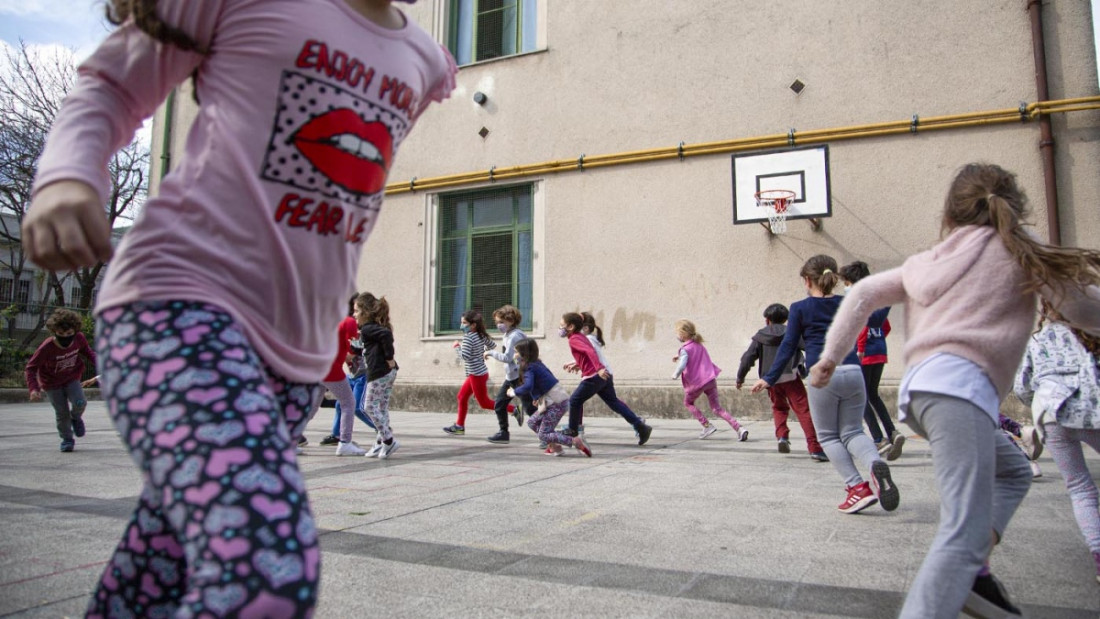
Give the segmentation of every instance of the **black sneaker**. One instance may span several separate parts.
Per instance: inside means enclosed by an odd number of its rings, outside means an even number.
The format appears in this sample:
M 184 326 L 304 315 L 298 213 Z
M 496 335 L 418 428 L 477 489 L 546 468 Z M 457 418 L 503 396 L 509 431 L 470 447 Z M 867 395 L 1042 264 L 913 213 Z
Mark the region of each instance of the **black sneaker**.
M 811 459 L 817 462 L 829 462 L 829 458 L 827 456 L 824 452 L 813 452 L 809 455 Z
M 336 445 L 340 442 L 338 437 L 334 435 L 329 435 L 320 440 L 320 445 L 325 446 Z
M 71 424 L 73 432 L 76 437 L 81 437 L 85 436 L 86 432 L 86 427 L 84 422 L 81 417 L 72 417 Z
M 453 435 L 464 435 L 465 431 L 463 426 L 455 425 L 451 425 L 453 426 L 444 427 L 443 430 L 446 433 Z
M 508 444 L 510 440 L 510 436 L 508 432 L 501 431 L 487 438 L 488 442 L 499 444 Z
M 993 575 L 989 574 L 984 576 L 977 576 L 963 608 L 964 613 L 971 616 L 984 618 L 1001 617 L 1018 617 L 1023 615 L 1020 609 L 1011 603 L 1002 585 Z
M 872 487 L 883 509 L 887 511 L 893 511 L 898 507 L 900 500 L 900 495 L 898 490 L 891 477 L 889 467 L 883 460 L 877 460 L 872 464 L 871 471 L 871 478 Z
M 641 426 L 637 428 L 638 438 L 639 439 L 638 444 L 640 446 L 646 444 L 650 437 L 652 432 L 652 427 L 646 424 L 642 424 Z
M 60 452 L 71 452 L 74 450 L 75 442 L 73 441 L 62 441 L 60 445 Z
M 516 406 L 512 414 L 516 421 L 518 426 L 523 427 L 524 413 L 522 406 Z
M 304 435 L 298 439 L 297 444 L 298 447 L 304 447 L 308 445 L 308 440 Z

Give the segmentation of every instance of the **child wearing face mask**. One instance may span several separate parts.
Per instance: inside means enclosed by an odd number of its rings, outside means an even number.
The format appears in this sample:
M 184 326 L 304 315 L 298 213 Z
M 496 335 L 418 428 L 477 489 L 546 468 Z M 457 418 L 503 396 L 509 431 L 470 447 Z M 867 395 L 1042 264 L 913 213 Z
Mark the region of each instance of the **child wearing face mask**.
M 72 310 L 56 309 L 47 321 L 46 326 L 52 336 L 44 341 L 30 358 L 25 368 L 25 376 L 31 401 L 40 401 L 45 393 L 54 408 L 57 430 L 61 439 L 60 452 L 72 452 L 75 445 L 74 437 L 84 437 L 86 429 L 82 417 L 86 403 L 80 380 L 85 370 L 84 357 L 94 366 L 97 358 L 82 332 L 82 318 Z
M 581 374 L 582 379 L 570 397 L 569 424 L 565 434 L 574 437 L 578 436 L 583 414 L 583 403 L 597 394 L 614 412 L 621 416 L 634 427 L 638 437 L 638 445 L 644 445 L 649 439 L 653 429 L 634 413 L 615 393 L 612 376 L 600 361 L 588 338 L 582 333 L 583 317 L 577 313 L 571 312 L 563 314 L 558 332 L 560 337 L 567 338 L 574 361 L 563 366 L 566 371 Z
M 494 411 L 494 402 L 489 398 L 487 389 L 488 377 L 488 368 L 485 363 L 485 354 L 496 347 L 496 343 L 487 333 L 482 315 L 478 310 L 469 310 L 462 315 L 460 325 L 463 335 L 461 342 L 456 342 L 455 346 L 459 348 L 466 375 L 457 397 L 458 411 L 456 423 L 442 429 L 447 433 L 453 435 L 464 435 L 469 398 L 473 395 L 481 408 Z M 507 443 L 507 422 L 505 418 L 502 429 L 504 436 L 503 440 L 493 440 L 501 438 L 499 433 L 488 439 L 492 442 Z
M 699 438 L 703 440 L 718 430 L 696 406 L 695 401 L 705 393 L 712 412 L 726 421 L 738 435 L 738 441 L 745 442 L 749 432 L 720 405 L 716 380 L 721 369 L 713 363 L 703 343 L 704 339 L 697 331 L 694 324 L 687 320 L 679 320 L 675 326 L 678 341 L 682 343 L 677 355 L 672 358 L 677 364 L 673 378 L 681 378 L 685 394 L 683 403 L 695 418 L 704 426 Z
M 555 427 L 569 408 L 569 395 L 560 384 L 558 380 L 539 358 L 539 350 L 536 342 L 530 339 L 521 339 L 514 344 L 514 359 L 518 366 L 520 374 L 515 387 L 508 390 L 510 395 L 525 398 L 530 401 L 538 401 L 538 409 L 529 416 L 528 425 L 545 445 L 545 455 L 560 456 L 564 454 L 563 446 L 573 446 L 590 458 L 591 453 L 582 436 L 570 436 L 560 431 L 556 431 Z
M 502 383 L 494 402 L 494 410 L 501 430 L 487 440 L 499 443 L 508 442 L 509 436 L 507 417 L 510 412 L 514 415 L 518 425 L 522 426 L 524 414 L 531 415 L 534 407 L 529 396 L 520 395 L 521 405 L 518 409 L 510 404 L 513 396 L 509 395 L 509 390 L 517 386 L 520 380 L 520 370 L 514 358 L 516 342 L 526 338 L 525 333 L 517 327 L 523 319 L 519 310 L 510 304 L 506 304 L 493 312 L 493 319 L 499 332 L 503 334 L 503 339 L 499 350 L 490 350 L 485 352 L 484 359 L 492 358 L 505 364 L 505 379 Z

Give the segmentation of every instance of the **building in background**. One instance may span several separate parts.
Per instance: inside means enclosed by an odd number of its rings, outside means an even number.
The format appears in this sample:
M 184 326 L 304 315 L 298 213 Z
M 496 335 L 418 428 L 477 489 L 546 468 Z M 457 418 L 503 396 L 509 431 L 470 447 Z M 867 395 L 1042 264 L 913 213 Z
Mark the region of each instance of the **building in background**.
M 763 321 L 762 310 L 773 301 L 788 304 L 806 295 L 797 271 L 810 255 L 828 253 L 842 263 L 864 259 L 874 272 L 894 267 L 939 239 L 941 207 L 948 183 L 961 164 L 988 161 L 1016 172 L 1031 201 L 1037 234 L 1071 245 L 1100 248 L 1100 119 L 1093 21 L 1089 3 L 971 0 L 943 3 L 813 3 L 791 0 L 764 3 L 741 0 L 636 3 L 569 0 L 423 0 L 402 9 L 449 48 L 461 66 L 453 99 L 429 109 L 402 148 L 390 175 L 386 206 L 365 249 L 356 285 L 390 300 L 401 372 L 397 395 L 459 385 L 463 373 L 453 351 L 461 311 L 515 304 L 551 368 L 569 360 L 568 347 L 556 334 L 561 313 L 589 309 L 602 327 L 617 384 L 655 409 L 679 406 L 672 375 L 676 319 L 692 319 L 724 373 L 719 384 L 731 386 L 741 352 Z M 789 222 L 781 236 L 735 212 L 751 200 L 734 178 L 736 162 L 757 152 L 806 147 L 825 158 L 826 186 L 812 180 L 799 192 L 824 193 L 826 213 Z M 167 170 L 196 111 L 185 85 L 158 113 L 152 151 Z M 900 308 L 893 314 L 887 382 L 901 378 L 905 323 Z M 790 171 L 766 166 L 753 173 L 757 189 Z M 1093 98 L 1077 105 L 1036 108 L 1036 101 Z M 444 398 L 417 400 L 436 410 L 451 406 Z M 1046 53 L 1042 72 L 1037 65 L 1036 49 Z

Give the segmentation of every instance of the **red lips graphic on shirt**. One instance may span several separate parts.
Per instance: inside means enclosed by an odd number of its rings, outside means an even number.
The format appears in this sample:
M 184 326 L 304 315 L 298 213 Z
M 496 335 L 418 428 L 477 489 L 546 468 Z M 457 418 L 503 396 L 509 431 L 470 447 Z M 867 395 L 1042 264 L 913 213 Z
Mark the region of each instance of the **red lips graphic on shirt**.
M 353 110 L 344 108 L 328 112 L 311 120 L 299 129 L 292 139 L 295 146 L 311 164 L 334 183 L 350 191 L 360 194 L 371 194 L 382 190 L 393 158 L 393 139 L 386 125 L 380 122 L 366 122 Z

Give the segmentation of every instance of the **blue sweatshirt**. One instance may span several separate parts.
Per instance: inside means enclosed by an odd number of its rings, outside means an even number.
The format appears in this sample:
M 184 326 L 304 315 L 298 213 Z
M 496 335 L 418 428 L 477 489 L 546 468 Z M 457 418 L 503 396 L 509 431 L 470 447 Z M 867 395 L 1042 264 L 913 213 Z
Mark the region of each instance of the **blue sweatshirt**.
M 763 378 L 769 385 L 775 385 L 787 364 L 798 350 L 799 339 L 804 340 L 807 369 L 811 367 L 818 361 L 824 347 L 826 334 L 844 296 L 835 295 L 830 297 L 809 297 L 791 304 L 787 328 L 777 354 L 770 369 Z M 860 365 L 860 361 L 853 347 L 839 365 Z
M 523 380 L 521 385 L 515 387 L 514 390 L 517 396 L 527 395 L 533 400 L 538 400 L 559 382 L 558 380 L 544 364 L 539 359 L 528 364 L 526 369 L 523 374 Z

